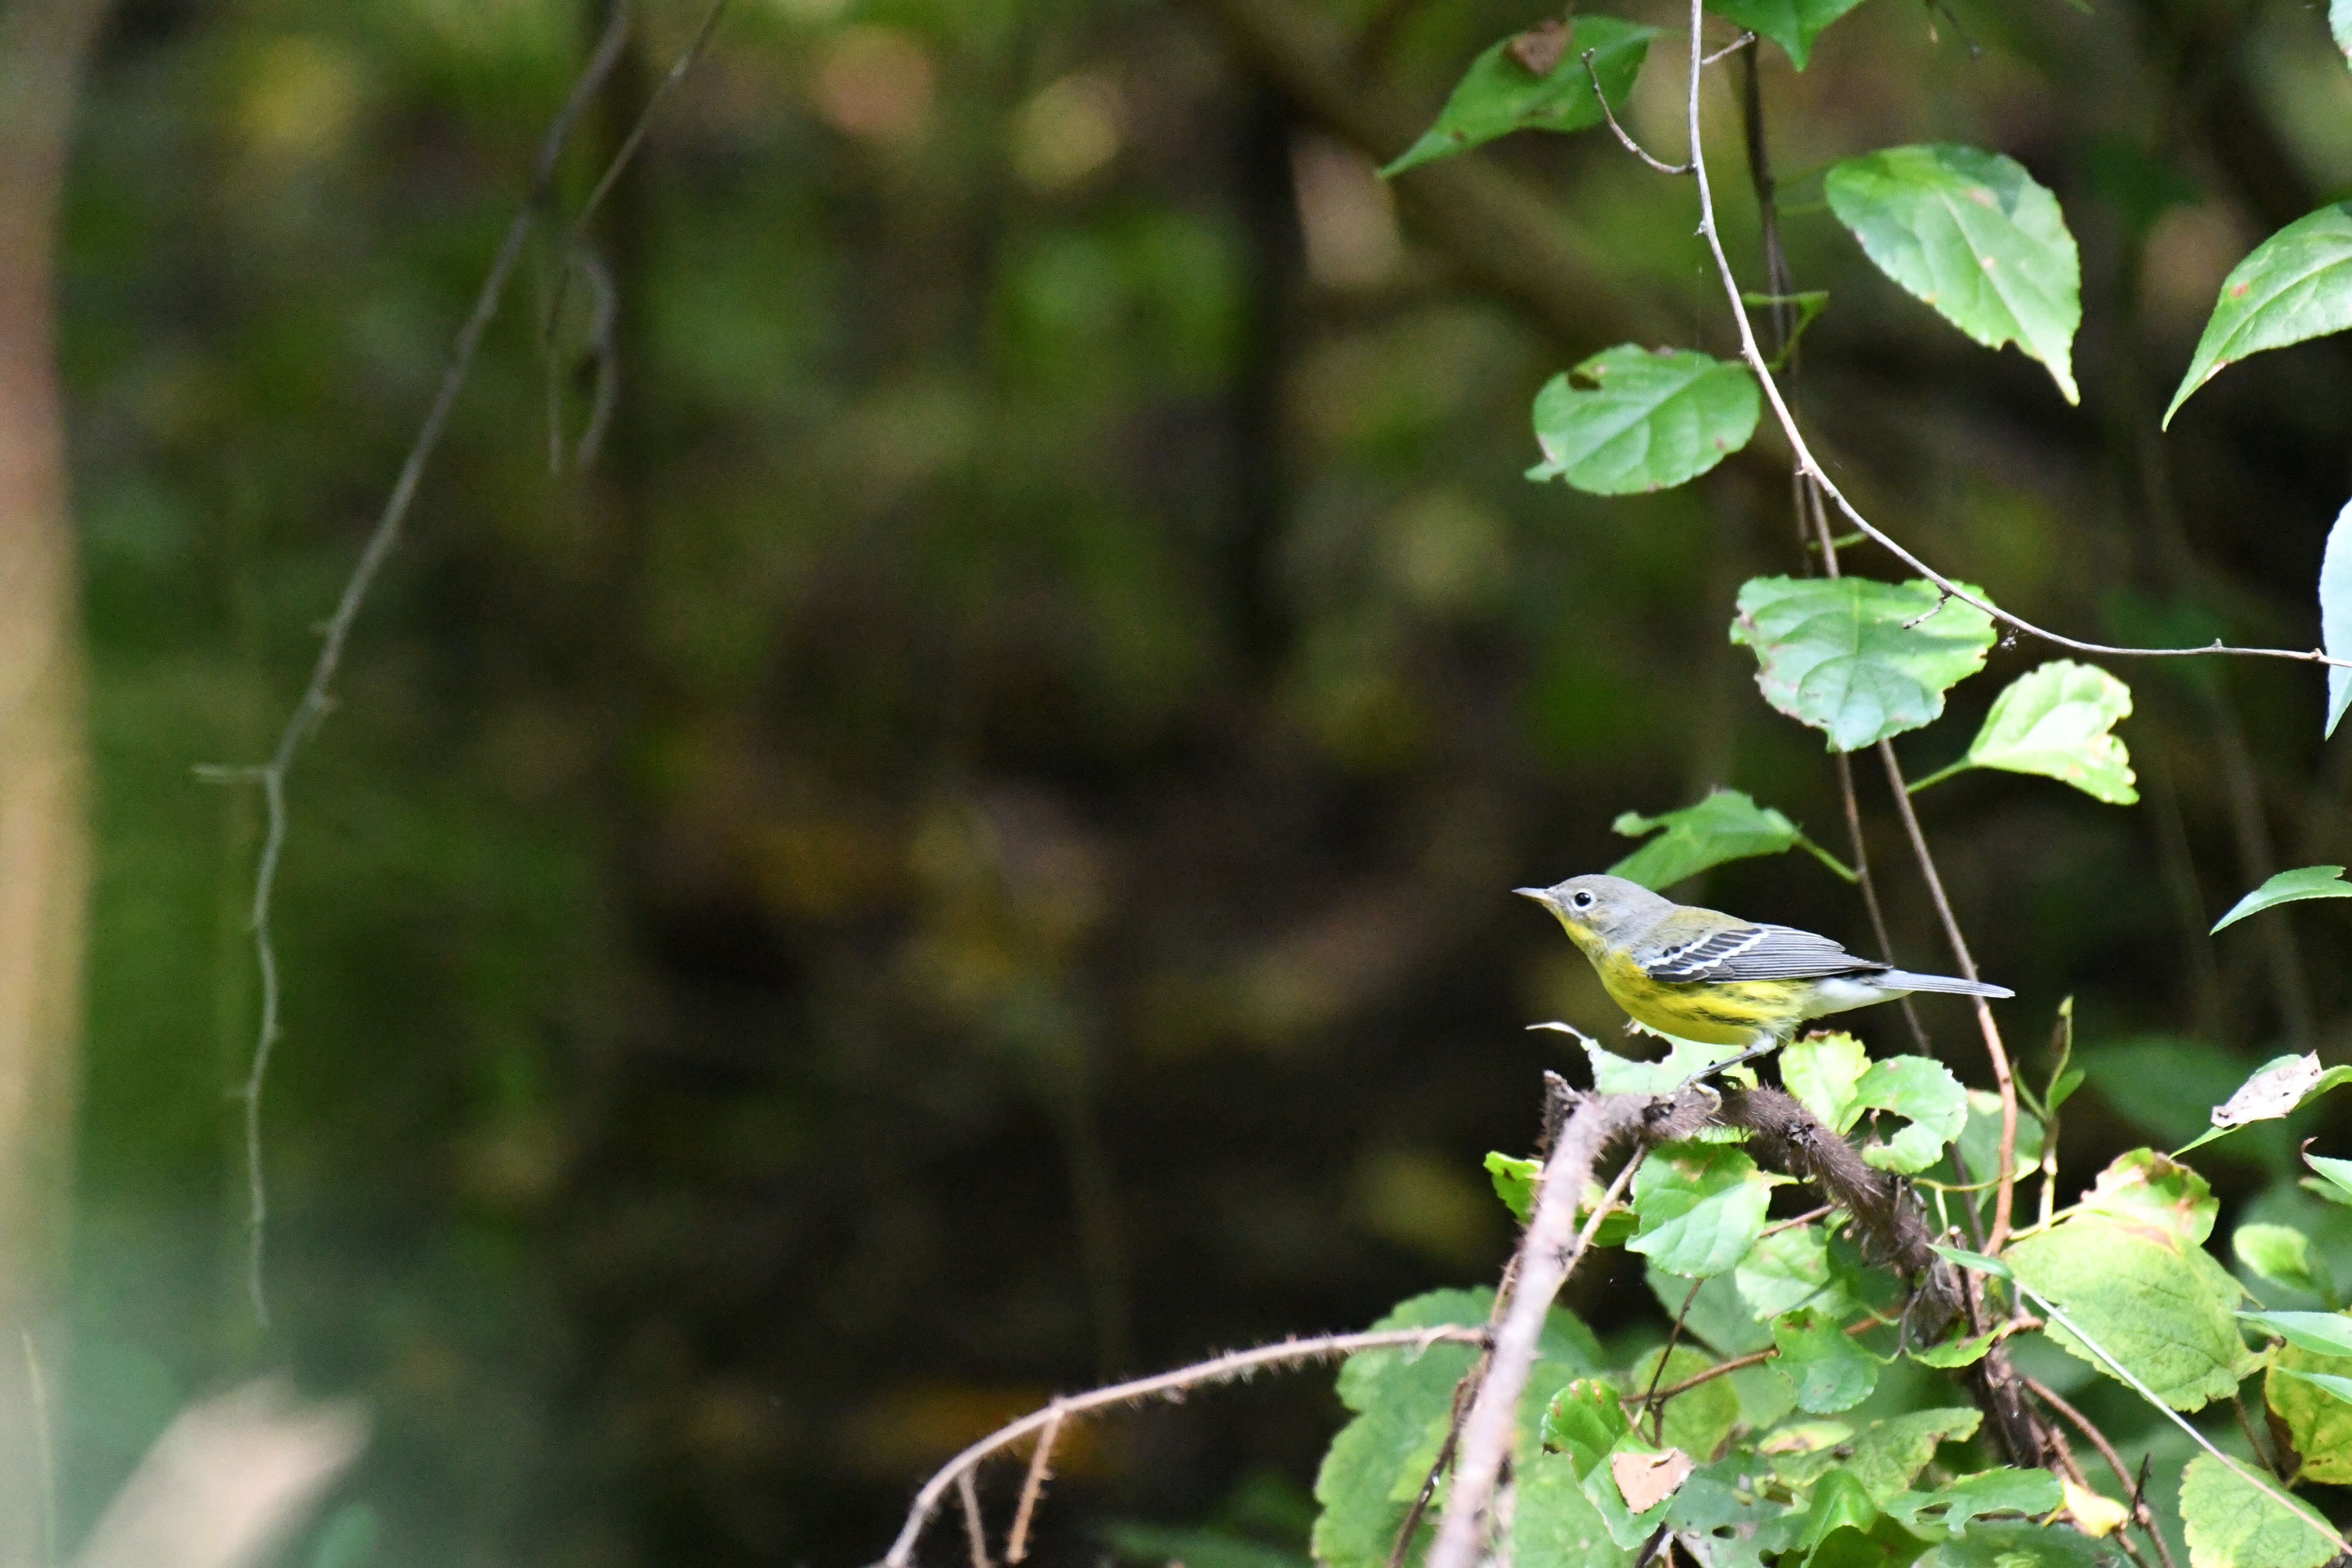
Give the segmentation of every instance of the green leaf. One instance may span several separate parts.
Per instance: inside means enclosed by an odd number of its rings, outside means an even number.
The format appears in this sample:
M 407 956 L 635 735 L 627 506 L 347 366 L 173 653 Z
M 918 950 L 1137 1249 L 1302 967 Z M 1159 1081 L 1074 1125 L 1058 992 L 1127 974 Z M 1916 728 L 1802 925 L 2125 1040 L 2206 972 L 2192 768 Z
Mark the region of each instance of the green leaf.
M 1596 14 L 1574 17 L 1565 46 L 1549 69 L 1539 75 L 1520 60 L 1519 36 L 1497 41 L 1473 60 L 1429 131 L 1381 173 L 1391 178 L 1420 164 L 1454 154 L 1525 128 L 1570 133 L 1603 123 L 1602 105 L 1591 89 L 1594 75 L 1612 102 L 1622 102 L 1630 90 L 1657 29 Z M 1581 56 L 1592 53 L 1591 75 Z
M 1736 1286 L 1736 1275 L 1717 1275 L 1698 1281 L 1696 1294 L 1691 1294 L 1692 1280 L 1663 1270 L 1653 1260 L 1645 1267 L 1645 1280 L 1662 1310 L 1670 1319 L 1680 1315 L 1687 1333 L 1727 1359 L 1765 1348 L 1772 1343 L 1769 1328 L 1759 1322 Z
M 2329 16 L 2332 36 L 2336 46 L 2347 60 L 2347 66 L 2352 66 L 2352 0 L 2331 0 Z
M 2093 1186 L 2083 1194 L 2082 1210 L 2134 1223 L 2162 1234 L 2178 1249 L 2198 1248 L 2210 1236 L 2220 1207 L 2203 1176 L 2172 1157 L 2144 1147 L 2118 1156 L 2095 1178 Z
M 1859 4 L 1861 0 L 1708 0 L 1707 9 L 1781 46 L 1796 69 L 1805 69 L 1813 42 L 1820 33 Z
M 2352 503 L 2346 504 L 2331 529 L 2326 543 L 2318 583 L 2323 649 L 2332 658 L 2352 658 Z M 2331 738 L 2348 706 L 2352 706 L 2352 668 L 2327 666 L 2327 702 L 2322 738 Z M 2338 0 L 2338 4 L 2352 8 L 2352 0 Z
M 1847 1127 L 1864 1111 L 1876 1110 L 1905 1118 L 1908 1124 L 1885 1144 L 1873 1143 L 1863 1149 L 1864 1159 L 1874 1167 L 1910 1174 L 1927 1169 L 1940 1158 L 1945 1145 L 1959 1134 L 1968 1118 L 1966 1091 L 1947 1068 L 1931 1058 L 1906 1055 L 1874 1062 L 1857 1082 L 1847 1115 Z
M 1888 1500 L 1885 1511 L 1908 1528 L 1923 1532 L 1958 1536 L 1979 1515 L 2006 1512 L 2042 1514 L 2054 1511 L 2063 1500 L 2059 1479 L 2048 1470 L 1999 1468 L 1964 1476 L 1948 1486 L 1932 1492 L 1905 1492 Z
M 2133 710 L 2129 687 L 2103 669 L 2062 660 L 2046 663 L 2011 684 L 1999 695 L 1961 764 L 2036 774 L 2065 782 L 2110 805 L 2136 804 L 2135 778 L 2124 743 L 2107 731 Z
M 2257 1276 L 2281 1288 L 2326 1298 L 2333 1295 L 2334 1287 L 2324 1264 L 2313 1251 L 2309 1239 L 2303 1232 L 2283 1225 L 2254 1223 L 2240 1225 L 2231 1237 L 2232 1252 L 2240 1262 Z
M 1340 1368 L 1337 1391 L 1354 1416 L 1334 1439 L 1318 1475 L 1315 1495 L 1321 1507 L 1312 1535 L 1313 1556 L 1332 1568 L 1384 1568 L 1410 1498 L 1423 1480 L 1451 1413 L 1454 1388 L 1476 1355 L 1469 1345 L 1442 1342 L 1423 1349 L 1377 1350 L 1353 1356 Z M 1592 1333 L 1571 1314 L 1555 1308 L 1547 1321 L 1523 1413 L 1526 1450 L 1532 1456 L 1541 1412 L 1551 1393 L 1574 1379 L 1599 1371 L 1603 1358 Z M 1374 1330 L 1419 1329 L 1443 1325 L 1484 1326 L 1490 1313 L 1492 1292 L 1481 1289 L 1433 1291 L 1404 1301 L 1375 1325 Z
M 2180 1512 L 2193 1568 L 2317 1568 L 2336 1554 L 2329 1529 L 2298 1506 L 2293 1512 L 2210 1454 L 2200 1454 L 2186 1466 L 2181 1485 Z
M 1591 1472 L 1632 1429 L 1616 1385 L 1600 1378 L 1583 1378 L 1565 1385 L 1548 1402 L 1540 1425 L 1540 1443 L 1545 1451 L 1567 1455 L 1576 1466 L 1580 1478 Z
M 2318 1353 L 2290 1344 L 2278 1352 L 2265 1377 L 2265 1402 L 2287 1429 L 2294 1449 L 2304 1461 L 2299 1478 L 2329 1485 L 2352 1483 L 2352 1359 Z
M 1832 1265 L 1825 1234 L 1819 1225 L 1805 1225 L 1776 1232 L 1760 1239 L 1734 1272 L 1738 1292 L 1759 1321 L 1769 1321 L 1801 1307 L 1813 1307 L 1827 1316 L 1842 1321 L 1859 1310 L 1859 1303 Z
M 2310 1155 L 2306 1152 L 2303 1158 L 2333 1190 L 2326 1194 L 2340 1203 L 2352 1204 L 2352 1161 Z
M 1754 650 L 1759 660 L 1758 686 L 1776 710 L 1826 732 L 1832 750 L 1850 752 L 1931 722 L 1942 714 L 1946 689 L 1980 668 L 1995 637 L 1990 616 L 1968 603 L 1945 597 L 1933 584 L 1917 581 L 1897 584 L 1851 576 L 1834 579 L 1757 578 L 1742 585 L 1729 638 Z M 1969 594 L 1983 601 L 1980 591 L 1963 584 Z
M 1969 1181 L 1990 1180 L 2000 1159 L 2000 1100 L 1990 1091 L 1968 1090 L 1969 1119 L 1954 1151 L 1964 1161 Z M 2042 1121 L 2021 1107 L 2018 1112 L 2013 1162 L 2021 1171 L 2037 1163 L 2042 1152 L 2043 1130 Z M 1981 1192 L 1969 1195 L 1971 1203 L 1989 1201 L 1989 1194 Z
M 2217 1260 L 2152 1208 L 2145 1214 L 2085 1213 L 2011 1245 L 2005 1257 L 2021 1285 L 2056 1303 L 2085 1334 L 2168 1404 L 2186 1411 L 2230 1394 L 2252 1363 L 2237 1328 L 2238 1282 Z M 2055 1322 L 2046 1331 L 2053 1342 L 2112 1377 L 2103 1359 Z
M 1515 1568 L 1633 1568 L 1635 1552 L 1617 1545 L 1580 1477 L 1567 1458 L 1538 1453 L 1514 1464 L 1516 1500 L 1509 1553 Z
M 1789 818 L 1776 809 L 1758 806 L 1746 793 L 1719 788 L 1695 805 L 1649 817 L 1630 812 L 1621 814 L 1611 826 L 1613 832 L 1624 837 L 1639 837 L 1665 829 L 1662 835 L 1611 868 L 1609 873 L 1660 890 L 1700 871 L 1731 860 L 1776 854 L 1801 846 L 1851 882 L 1855 874 L 1805 837 Z
M 2352 1067 L 2322 1068 L 2315 1053 L 2278 1057 L 2260 1068 L 2224 1101 L 2210 1111 L 2210 1129 L 2179 1151 L 2183 1153 L 2251 1123 L 2283 1119 L 2321 1095 L 2352 1079 Z
M 1943 1543 L 1919 1560 L 1917 1568 L 2095 1568 L 2111 1557 L 2111 1548 L 2075 1531 L 2025 1522 L 1973 1523 L 1958 1540 Z
M 2000 1258 L 1958 1247 L 1931 1244 L 1932 1249 L 1946 1259 L 1958 1267 L 2002 1279 L 2011 1279 L 2015 1276 L 2010 1265 Z
M 2228 274 L 2185 375 L 2160 423 L 2166 426 L 2188 397 L 2226 366 L 2258 352 L 2289 345 L 2352 327 L 2352 200 L 2326 206 L 2290 224 L 2262 243 Z
M 1536 1179 L 1540 1173 L 1542 1163 L 1536 1160 L 1507 1156 L 1498 1152 L 1489 1152 L 1484 1163 L 1496 1194 L 1523 1226 L 1530 1217 Z
M 2352 897 L 2352 884 L 2343 880 L 2343 866 L 2315 866 L 2280 872 L 2271 877 L 2258 889 L 2245 896 L 2210 929 L 2214 933 L 2252 914 L 2284 903 L 2311 899 Z
M 1906 1489 L 1945 1442 L 1965 1441 L 1976 1433 L 1981 1414 L 1972 1407 L 1944 1407 L 1909 1413 L 1872 1423 L 1851 1439 L 1847 1468 L 1875 1501 L 1883 1504 Z
M 1754 1456 L 1736 1451 L 1717 1463 L 1696 1469 L 1666 1505 L 1665 1522 L 1679 1537 L 1706 1540 L 1712 1568 L 1763 1568 L 1763 1559 L 1791 1550 L 1802 1537 L 1803 1515 L 1757 1495 L 1751 1474 Z
M 1527 472 L 1529 479 L 1563 479 L 1573 488 L 1594 494 L 1617 495 L 1670 489 L 1705 473 L 1749 441 L 1762 408 L 1757 384 L 1746 365 L 1694 351 L 1648 350 L 1631 343 L 1602 351 L 1545 384 L 1534 401 L 1532 425 L 1546 460 Z
M 1738 1054 L 1744 1047 L 1671 1039 L 1668 1056 L 1656 1061 L 1640 1061 L 1616 1056 L 1591 1040 L 1583 1042 L 1597 1093 L 1656 1095 L 1672 1093 L 1696 1073 Z
M 1713 1455 L 1740 1419 L 1739 1399 L 1727 1376 L 1718 1376 L 1665 1402 L 1660 1440 L 1663 1446 L 1680 1448 L 1703 1462 Z M 1635 1361 L 1627 1386 L 1637 1394 L 1650 1389 L 1654 1375 L 1658 1387 L 1669 1387 L 1708 1370 L 1716 1362 L 1694 1347 L 1680 1345 L 1667 1357 L 1663 1373 L 1659 1370 L 1659 1351 L 1653 1350 Z
M 2260 1329 L 2284 1338 L 2292 1346 L 2317 1354 L 2332 1356 L 2352 1356 L 2352 1317 L 2340 1313 L 2301 1311 L 2241 1311 L 2236 1316 Z
M 1980 1360 L 1999 1336 L 1999 1330 L 1992 1330 L 1972 1338 L 1967 1338 L 1956 1333 L 1953 1339 L 1934 1346 L 1916 1348 L 1909 1352 L 1911 1359 L 1926 1365 L 1949 1370 L 1967 1367 Z
M 1871 1065 L 1861 1041 L 1847 1033 L 1824 1033 L 1793 1041 L 1781 1050 L 1780 1063 L 1783 1086 L 1823 1123 L 1842 1132 L 1853 1123 L 1847 1110 L 1854 1105 L 1855 1086 Z
M 2011 158 L 1960 145 L 1931 144 L 1888 149 L 1843 162 L 1828 171 L 1823 188 L 1831 207 L 1882 271 L 1979 343 L 1996 349 L 2011 341 L 2046 366 L 2070 405 L 2080 401 L 2071 368 L 2071 343 L 2080 321 L 2078 256 L 2055 197 Z
M 1829 1531 L 1804 1560 L 1803 1568 L 1908 1568 L 1927 1548 L 1928 1544 L 1884 1516 L 1878 1516 L 1866 1529 L 1847 1525 Z
M 1808 1413 L 1828 1415 L 1848 1409 L 1866 1399 L 1876 1385 L 1881 1362 L 1859 1345 L 1824 1313 L 1804 1309 L 1774 1321 L 1774 1339 L 1780 1353 L 1774 1364 L 1791 1384 L 1797 1406 Z
M 1686 1142 L 1661 1145 L 1652 1152 L 1633 1178 L 1633 1202 L 1640 1224 L 1628 1249 L 1647 1256 L 1661 1268 L 1690 1279 L 1727 1273 L 1745 1258 L 1761 1232 L 1772 1187 L 1789 1179 L 1762 1173 L 1746 1152 L 1724 1144 Z

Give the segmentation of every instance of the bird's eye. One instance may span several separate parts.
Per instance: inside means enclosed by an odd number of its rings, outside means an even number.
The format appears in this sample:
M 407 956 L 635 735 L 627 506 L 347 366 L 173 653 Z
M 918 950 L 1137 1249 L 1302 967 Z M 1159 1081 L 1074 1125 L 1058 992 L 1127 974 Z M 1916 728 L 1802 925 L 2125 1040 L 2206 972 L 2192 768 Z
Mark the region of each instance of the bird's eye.
M 1594 901 L 1594 895 L 1589 890 L 1580 890 L 1572 896 L 1571 902 L 1579 909 L 1590 908 Z

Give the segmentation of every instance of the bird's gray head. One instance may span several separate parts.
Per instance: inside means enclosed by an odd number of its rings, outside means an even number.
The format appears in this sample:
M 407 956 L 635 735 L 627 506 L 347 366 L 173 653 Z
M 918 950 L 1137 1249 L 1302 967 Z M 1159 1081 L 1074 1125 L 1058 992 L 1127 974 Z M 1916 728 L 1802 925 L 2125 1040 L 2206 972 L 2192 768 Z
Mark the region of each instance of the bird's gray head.
M 1626 879 L 1602 874 L 1590 874 L 1569 879 L 1549 889 L 1515 889 L 1553 912 L 1578 945 L 1589 951 L 1595 942 L 1606 944 L 1621 941 L 1626 932 L 1645 930 L 1675 908 L 1670 900 Z

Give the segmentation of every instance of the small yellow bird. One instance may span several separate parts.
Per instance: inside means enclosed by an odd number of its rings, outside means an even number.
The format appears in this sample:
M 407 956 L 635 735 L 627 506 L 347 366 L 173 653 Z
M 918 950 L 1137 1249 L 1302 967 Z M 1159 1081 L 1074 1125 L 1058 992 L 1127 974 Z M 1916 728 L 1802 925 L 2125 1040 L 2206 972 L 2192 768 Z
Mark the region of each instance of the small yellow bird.
M 1753 1052 L 1783 1043 L 1807 1020 L 1922 991 L 2007 999 L 2014 993 L 2000 986 L 1951 977 L 1910 973 L 1850 953 L 1832 939 L 1785 926 L 1750 922 L 1715 910 L 1679 905 L 1626 879 L 1597 874 L 1574 877 L 1549 889 L 1515 889 L 1551 910 L 1592 965 L 1608 993 L 1637 1024 L 1655 1033 L 1708 1044 L 1748 1046 Z

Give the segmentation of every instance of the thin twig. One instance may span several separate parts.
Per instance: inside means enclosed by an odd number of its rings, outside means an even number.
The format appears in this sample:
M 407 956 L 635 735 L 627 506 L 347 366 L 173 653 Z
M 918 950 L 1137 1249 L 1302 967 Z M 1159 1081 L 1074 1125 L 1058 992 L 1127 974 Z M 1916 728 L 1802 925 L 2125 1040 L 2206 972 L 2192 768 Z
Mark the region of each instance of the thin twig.
M 1754 44 L 1758 36 L 1752 31 L 1743 31 L 1738 37 L 1719 49 L 1706 56 L 1702 61 L 1702 66 L 1712 66 L 1731 55 Z
M 1815 1222 L 1835 1212 L 1838 1205 L 1832 1204 L 1822 1205 L 1808 1212 L 1768 1226 L 1758 1235 L 1760 1240 L 1787 1230 Z
M 1050 1458 L 1061 1426 L 1061 1409 L 1058 1402 L 1048 1409 L 1049 1419 L 1041 1431 L 1023 1483 L 1006 1549 L 1006 1563 L 1015 1564 L 1024 1562 L 1027 1552 L 1029 1530 L 1045 1482 L 1051 1477 Z
M 1647 1405 L 1654 1400 L 1664 1372 L 1681 1337 L 1687 1316 L 1705 1280 L 1695 1279 L 1675 1319 L 1668 1337 L 1642 1400 Z M 1663 1443 L 1663 1401 L 1657 1401 L 1654 1407 L 1654 1425 L 1653 1434 L 1653 1442 Z
M 986 1547 L 985 1532 L 977 1498 L 972 1470 L 967 1468 L 957 1477 L 957 1487 L 969 1552 L 971 1568 L 992 1568 Z
M 2009 1057 L 1987 999 L 1978 995 L 1972 999 L 1996 1081 L 2001 1110 L 2001 1131 L 1998 1147 L 1994 1209 L 1984 1250 L 1997 1257 L 2010 1235 L 2016 1173 L 2013 1169 L 2018 1121 L 2018 1100 Z M 1896 807 L 1962 978 L 1974 982 L 1979 978 L 1974 960 L 1949 901 L 1906 791 L 1901 768 L 1890 742 L 1881 740 L 1877 748 L 1887 774 Z
M 2095 1447 L 2113 1471 L 2133 1510 L 2135 1521 L 2154 1544 L 2166 1568 L 2176 1568 L 2168 1548 L 2135 1481 L 2111 1442 L 2095 1424 L 2050 1387 L 2034 1379 L 2021 1375 L 2021 1380 L 2036 1398 L 2071 1424 Z
M 1798 470 L 1809 477 L 1853 527 L 1946 593 L 2018 632 L 2076 652 L 2122 658 L 2197 657 L 2217 655 L 2278 658 L 2332 667 L 2352 668 L 2352 659 L 2332 658 L 2322 650 L 2230 647 L 2218 639 L 2205 647 L 2180 648 L 2130 647 L 2084 641 L 2053 632 L 2003 609 L 1939 572 L 1862 514 L 1828 475 L 1812 452 L 1760 348 L 1717 229 L 1703 151 L 1699 143 L 1699 72 L 1704 61 L 1696 28 L 1705 13 L 1695 4 L 1688 107 L 1693 169 L 1700 194 L 1700 235 L 1706 240 L 1728 299 L 1740 340 L 1742 357 L 1755 375 L 1790 448 Z
M 1067 1416 L 1156 1397 L 1179 1399 L 1191 1389 L 1241 1379 L 1260 1369 L 1283 1368 L 1370 1350 L 1427 1347 L 1439 1342 L 1483 1343 L 1486 1336 L 1483 1329 L 1447 1326 L 1432 1329 L 1336 1334 L 1293 1340 L 1229 1353 L 1169 1372 L 1056 1399 L 1049 1405 L 1013 1421 L 962 1449 L 927 1481 L 914 1500 L 898 1537 L 881 1561 L 881 1568 L 907 1568 L 921 1531 L 957 1478 L 975 1468 L 980 1462 L 1060 1423 Z
M 1609 103 L 1593 64 L 1595 50 L 1585 50 L 1580 58 L 1607 125 L 1622 146 L 1657 172 L 1670 175 L 1682 176 L 1691 173 L 1691 163 L 1669 164 L 1649 153 L 1622 127 Z
M 2283 1481 L 2287 1479 L 2283 1462 L 2258 1436 L 2239 1393 L 2233 1389 L 2231 1394 L 2231 1403 L 2237 1421 L 2257 1462 L 2262 1464 Z
M 289 828 L 288 785 L 295 758 L 334 707 L 333 689 L 349 640 L 377 576 L 399 542 L 426 467 L 444 436 L 460 392 L 524 247 L 537 208 L 551 189 L 561 155 L 577 122 L 620 58 L 630 29 L 628 5 L 614 0 L 604 33 L 540 143 L 527 192 L 499 244 L 467 319 L 458 331 L 436 395 L 404 460 L 389 496 L 328 621 L 305 689 L 283 727 L 268 762 L 257 766 L 199 769 L 200 777 L 260 784 L 267 823 L 257 863 L 249 919 L 260 983 L 260 1016 L 247 1078 L 234 1097 L 242 1102 L 248 1200 L 248 1290 L 258 1322 L 269 1325 L 264 1273 L 268 1207 L 261 1139 L 261 1097 L 274 1049 L 281 1036 L 281 985 L 270 917 Z M 642 140 L 646 121 L 640 120 L 591 197 L 592 211 Z M 671 78 L 680 75 L 708 36 L 713 11 Z

